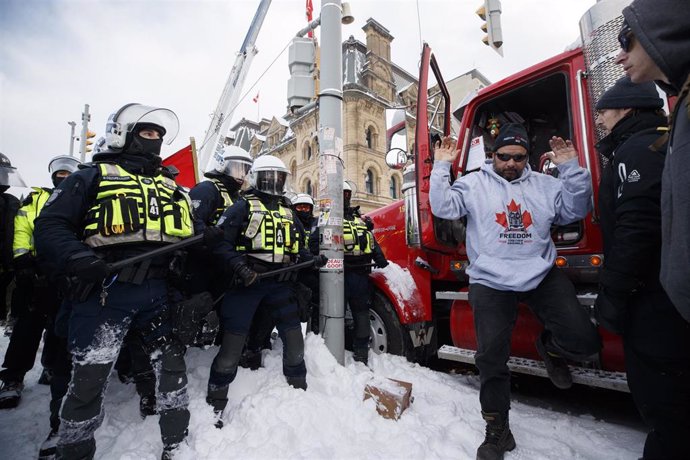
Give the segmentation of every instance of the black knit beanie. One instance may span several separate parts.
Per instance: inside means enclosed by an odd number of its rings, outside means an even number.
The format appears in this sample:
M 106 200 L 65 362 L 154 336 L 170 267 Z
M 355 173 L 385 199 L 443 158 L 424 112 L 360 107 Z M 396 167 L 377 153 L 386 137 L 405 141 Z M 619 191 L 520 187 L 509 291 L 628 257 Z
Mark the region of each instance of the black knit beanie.
M 501 147 L 508 145 L 516 145 L 524 147 L 529 152 L 529 139 L 526 130 L 523 125 L 516 123 L 510 123 L 502 126 L 494 143 L 493 151 L 496 152 Z
M 618 80 L 615 84 L 604 93 L 596 105 L 596 110 L 607 109 L 620 109 L 624 108 L 643 109 L 658 109 L 663 107 L 663 101 L 659 96 L 654 83 L 648 82 L 637 84 L 632 83 L 628 76 L 624 76 Z

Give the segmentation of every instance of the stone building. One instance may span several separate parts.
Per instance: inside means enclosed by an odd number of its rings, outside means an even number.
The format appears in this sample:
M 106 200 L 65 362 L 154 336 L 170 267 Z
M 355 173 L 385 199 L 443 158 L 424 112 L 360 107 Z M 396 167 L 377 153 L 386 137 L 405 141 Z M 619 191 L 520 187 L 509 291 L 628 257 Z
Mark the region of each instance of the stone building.
M 370 17 L 362 29 L 366 35 L 366 45 L 350 36 L 343 44 L 343 178 L 354 184 L 353 205 L 359 205 L 363 213 L 391 203 L 401 197 L 402 173 L 386 166 L 385 108 L 406 107 L 409 113 L 414 113 L 417 96 L 417 78 L 391 61 L 391 44 L 393 37 L 385 27 Z M 271 154 L 281 158 L 291 171 L 291 187 L 296 192 L 306 192 L 318 199 L 318 138 L 319 114 L 315 105 L 311 104 L 280 117 L 273 117 L 256 123 L 244 119 L 233 128 L 235 143 L 249 148 L 252 155 Z M 452 100 L 461 100 L 470 91 L 487 85 L 488 81 L 475 70 L 452 80 L 462 94 L 452 95 Z

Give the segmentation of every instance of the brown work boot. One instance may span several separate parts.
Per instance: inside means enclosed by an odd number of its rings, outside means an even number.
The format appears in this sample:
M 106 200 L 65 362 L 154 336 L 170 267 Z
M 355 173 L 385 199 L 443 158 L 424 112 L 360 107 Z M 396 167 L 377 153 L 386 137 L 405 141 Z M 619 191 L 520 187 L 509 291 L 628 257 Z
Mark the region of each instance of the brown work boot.
M 507 414 L 493 413 L 482 412 L 482 416 L 486 422 L 486 432 L 484 441 L 477 450 L 476 460 L 503 460 L 505 452 L 512 451 L 516 446 L 514 438 L 510 430 Z

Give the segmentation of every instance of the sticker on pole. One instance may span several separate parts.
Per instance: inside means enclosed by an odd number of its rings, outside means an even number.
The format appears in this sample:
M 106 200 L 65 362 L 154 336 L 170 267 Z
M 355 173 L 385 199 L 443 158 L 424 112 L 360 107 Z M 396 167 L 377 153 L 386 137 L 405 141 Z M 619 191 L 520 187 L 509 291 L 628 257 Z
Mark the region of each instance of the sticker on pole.
M 329 259 L 325 266 L 322 267 L 322 269 L 329 270 L 342 270 L 344 266 L 344 260 L 342 259 L 331 259 L 333 258 Z

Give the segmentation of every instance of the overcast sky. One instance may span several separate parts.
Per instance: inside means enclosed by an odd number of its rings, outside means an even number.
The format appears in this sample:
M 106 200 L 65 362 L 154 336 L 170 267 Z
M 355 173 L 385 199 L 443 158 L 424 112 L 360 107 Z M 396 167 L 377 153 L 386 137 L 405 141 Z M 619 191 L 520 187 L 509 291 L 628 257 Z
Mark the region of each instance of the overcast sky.
M 70 121 L 79 122 L 84 104 L 89 103 L 92 116 L 90 129 L 102 135 L 108 115 L 126 103 L 134 102 L 170 108 L 177 113 L 181 123 L 180 133 L 171 146 L 164 147 L 163 157 L 188 144 L 190 135 L 201 141 L 260 0 L 0 0 L 0 151 L 8 156 L 29 185 L 51 185 L 46 166 L 51 157 L 69 153 Z M 355 22 L 342 28 L 343 41 L 351 35 L 364 43 L 363 25 L 370 16 L 388 29 L 393 37 L 392 60 L 413 75 L 418 73 L 420 38 L 431 44 L 446 80 L 476 68 L 493 82 L 563 51 L 579 36 L 579 19 L 596 0 L 503 0 L 504 58 L 481 43 L 480 19 L 474 14 L 482 0 L 354 0 L 350 2 Z M 286 113 L 287 51 L 279 54 L 297 32 L 306 25 L 304 0 L 273 0 L 257 41 L 259 51 L 250 68 L 242 93 L 247 95 L 233 115 L 233 124 L 243 117 L 254 119 Z M 315 17 L 320 12 L 321 0 L 313 0 Z M 259 105 L 251 100 L 259 92 Z

